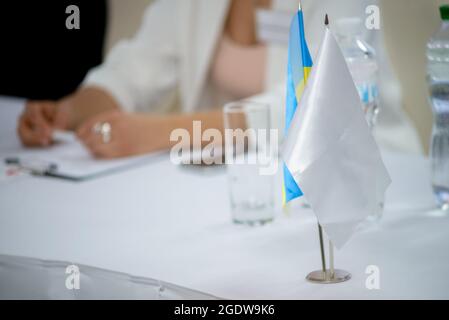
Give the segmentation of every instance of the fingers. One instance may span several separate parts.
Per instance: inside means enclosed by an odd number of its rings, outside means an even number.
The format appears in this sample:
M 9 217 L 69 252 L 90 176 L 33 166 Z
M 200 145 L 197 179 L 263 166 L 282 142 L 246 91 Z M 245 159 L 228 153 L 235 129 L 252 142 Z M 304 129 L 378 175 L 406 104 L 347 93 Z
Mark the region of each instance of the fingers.
M 117 151 L 118 151 L 118 143 L 112 140 L 106 144 L 103 140 L 101 134 L 96 133 L 92 133 L 83 138 L 82 142 L 91 153 L 91 154 L 97 158 L 101 158 L 105 159 L 112 158 L 116 158 L 120 156 Z
M 17 131 L 23 144 L 27 146 L 45 146 L 50 144 L 52 132 L 51 123 L 52 112 L 54 109 L 54 103 L 50 102 L 28 102 L 22 115 L 19 120 Z
M 90 141 L 85 144 L 85 145 L 94 157 L 102 159 L 107 159 L 116 158 L 120 156 L 117 152 L 117 145 L 113 142 L 105 143 L 102 141 Z
M 108 112 L 99 114 L 95 116 L 91 117 L 82 123 L 78 128 L 76 132 L 77 136 L 81 139 L 82 139 L 92 133 L 94 126 L 101 123 L 108 122 L 112 124 L 112 123 L 116 121 L 116 120 L 122 113 L 118 111 L 114 111 L 112 112 Z
M 77 130 L 76 133 L 79 139 L 83 141 L 87 140 L 92 133 L 95 125 L 102 122 L 102 117 L 98 116 L 93 116 L 95 117 L 90 118 L 81 124 Z
M 33 105 L 34 107 L 40 109 L 40 113 L 43 117 L 46 122 L 51 125 L 54 121 L 54 119 L 56 114 L 57 106 L 56 108 L 56 103 L 51 101 L 40 101 L 42 102 L 34 103 L 30 102 L 29 104 L 32 108 Z
M 106 114 L 101 114 L 97 116 L 91 118 L 86 121 L 79 127 L 77 131 L 77 135 L 80 140 L 95 157 L 100 158 L 115 158 L 119 156 L 117 152 L 118 146 L 112 134 L 110 141 L 106 143 L 103 141 L 103 137 L 101 133 L 94 130 L 95 125 L 107 122 L 113 127 L 115 121 L 116 113 L 108 113 Z
M 54 103 L 50 102 L 28 102 L 25 109 L 24 113 L 28 120 L 32 125 L 36 131 L 41 131 L 41 134 L 51 136 L 51 124 L 52 124 L 51 120 L 52 116 L 51 113 L 54 112 L 55 106 L 54 108 Z
M 29 147 L 38 146 L 45 146 L 49 144 L 48 139 L 44 136 L 42 136 L 34 130 L 32 123 L 30 123 L 29 119 L 24 115 L 22 115 L 19 120 L 17 131 L 19 136 L 21 140 L 24 145 Z

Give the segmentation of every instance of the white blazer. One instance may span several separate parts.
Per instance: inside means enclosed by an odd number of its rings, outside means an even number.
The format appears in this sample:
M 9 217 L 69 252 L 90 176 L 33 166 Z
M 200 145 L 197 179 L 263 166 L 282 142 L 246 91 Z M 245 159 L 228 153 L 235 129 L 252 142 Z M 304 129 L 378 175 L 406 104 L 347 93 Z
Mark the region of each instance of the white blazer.
M 231 0 L 157 0 L 146 9 L 140 30 L 132 39 L 122 41 L 113 48 L 103 64 L 89 72 L 83 85 L 92 85 L 101 87 L 109 92 L 117 100 L 124 110 L 135 112 L 167 112 L 177 104 L 183 112 L 203 110 L 213 107 L 220 107 L 230 99 L 216 90 L 208 80 L 209 68 L 217 42 L 221 35 Z M 369 37 L 378 51 L 381 68 L 380 92 L 381 96 L 381 115 L 376 133 L 379 142 L 386 147 L 397 150 L 420 152 L 421 148 L 416 132 L 403 112 L 401 106 L 400 88 L 392 73 L 383 45 L 381 32 L 373 30 Z M 363 16 L 365 12 L 365 2 L 372 4 L 376 0 L 302 0 L 307 38 L 312 57 L 316 55 L 324 31 L 323 22 L 324 13 L 328 13 L 332 20 L 349 16 Z M 287 59 L 287 45 L 273 43 L 268 45 L 268 57 L 266 67 L 266 93 L 258 98 L 271 102 L 275 126 L 281 127 L 284 109 L 284 87 Z M 286 11 L 293 13 L 297 10 L 298 0 L 273 0 L 273 10 Z

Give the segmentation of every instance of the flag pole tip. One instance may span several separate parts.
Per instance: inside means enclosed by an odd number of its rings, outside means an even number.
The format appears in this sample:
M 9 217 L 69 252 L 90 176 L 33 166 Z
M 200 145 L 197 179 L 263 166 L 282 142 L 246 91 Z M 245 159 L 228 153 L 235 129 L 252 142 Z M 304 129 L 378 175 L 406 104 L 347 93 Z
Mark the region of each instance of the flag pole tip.
M 298 10 L 301 11 L 302 9 L 301 1 L 299 0 L 298 3 Z
M 329 26 L 329 18 L 327 13 L 325 16 L 325 22 L 324 22 L 326 26 Z

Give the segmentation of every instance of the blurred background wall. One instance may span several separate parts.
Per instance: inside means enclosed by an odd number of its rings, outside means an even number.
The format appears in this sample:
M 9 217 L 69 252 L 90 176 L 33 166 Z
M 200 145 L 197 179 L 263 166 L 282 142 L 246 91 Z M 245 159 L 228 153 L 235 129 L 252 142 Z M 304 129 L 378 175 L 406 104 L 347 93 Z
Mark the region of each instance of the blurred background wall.
M 131 37 L 136 31 L 140 25 L 143 14 L 146 8 L 154 0 L 109 0 L 109 24 L 106 39 L 105 49 L 106 54 L 114 44 L 121 39 Z
M 432 118 L 431 107 L 428 101 L 428 95 L 426 79 L 426 43 L 434 32 L 438 30 L 441 23 L 438 7 L 442 4 L 449 4 L 449 0 L 381 0 L 381 14 L 383 18 L 385 39 L 387 47 L 392 63 L 401 85 L 404 104 L 404 108 L 418 130 L 426 154 L 428 150 L 432 124 Z

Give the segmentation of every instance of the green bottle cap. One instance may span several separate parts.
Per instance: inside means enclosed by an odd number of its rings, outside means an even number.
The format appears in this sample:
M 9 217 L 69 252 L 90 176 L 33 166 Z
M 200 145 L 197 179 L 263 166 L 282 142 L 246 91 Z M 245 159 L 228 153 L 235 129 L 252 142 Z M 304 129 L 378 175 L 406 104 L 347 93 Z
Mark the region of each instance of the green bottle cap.
M 449 5 L 443 5 L 441 6 L 440 7 L 440 11 L 441 19 L 446 21 L 449 20 Z

